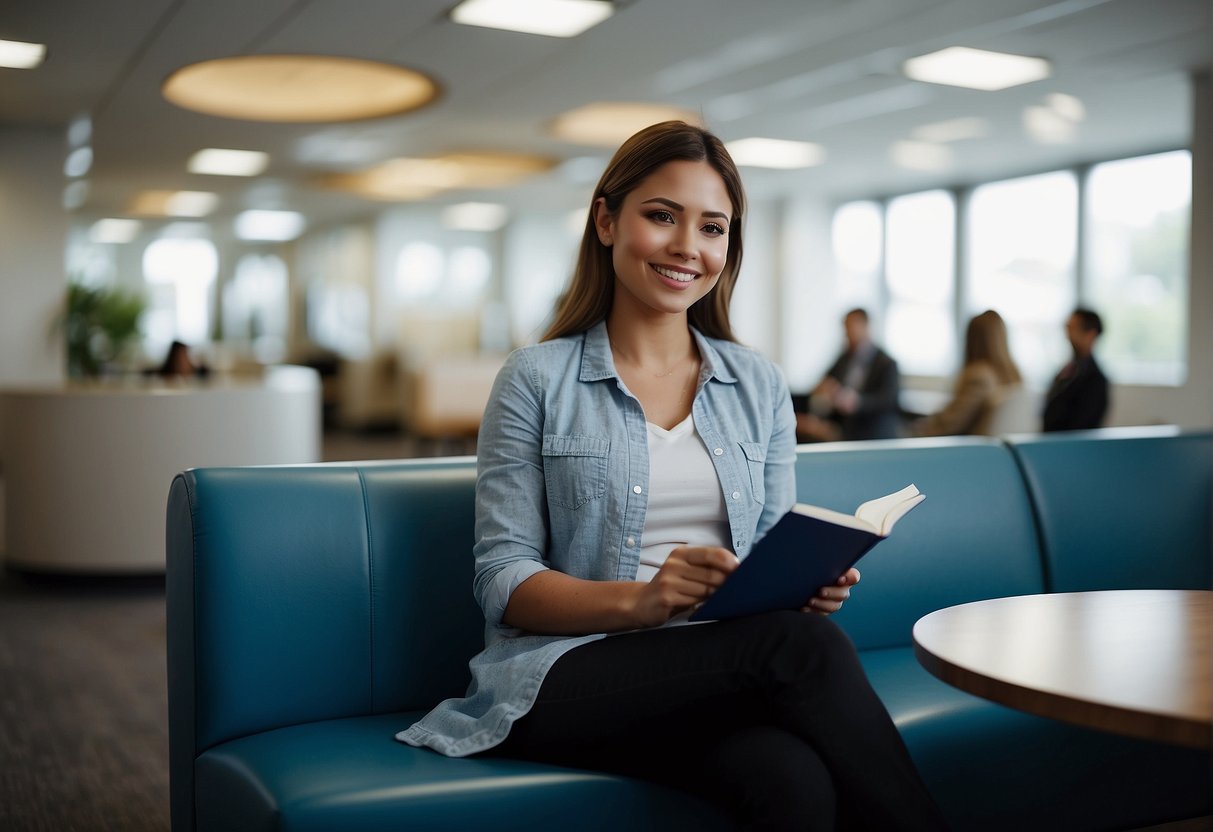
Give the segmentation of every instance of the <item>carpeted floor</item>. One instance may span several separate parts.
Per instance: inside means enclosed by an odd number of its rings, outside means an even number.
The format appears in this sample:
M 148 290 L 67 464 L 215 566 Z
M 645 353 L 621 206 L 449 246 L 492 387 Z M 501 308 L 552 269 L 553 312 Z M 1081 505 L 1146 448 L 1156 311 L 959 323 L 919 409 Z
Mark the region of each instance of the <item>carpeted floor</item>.
M 163 579 L 34 579 L 0 572 L 0 830 L 70 832 L 167 830 L 169 826 L 164 594 Z

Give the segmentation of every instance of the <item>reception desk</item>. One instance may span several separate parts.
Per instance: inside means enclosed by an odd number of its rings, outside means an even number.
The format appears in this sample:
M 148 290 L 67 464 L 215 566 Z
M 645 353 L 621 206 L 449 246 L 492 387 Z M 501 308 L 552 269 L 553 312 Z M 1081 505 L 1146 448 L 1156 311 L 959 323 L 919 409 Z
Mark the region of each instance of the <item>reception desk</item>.
M 263 377 L 170 383 L 141 380 L 70 385 L 62 387 L 0 390 L 0 463 L 4 484 L 4 563 L 7 568 L 35 572 L 93 574 L 159 573 L 164 571 L 165 509 L 168 487 L 176 473 L 189 467 L 319 462 L 321 435 L 321 387 L 318 373 L 306 367 L 268 367 Z

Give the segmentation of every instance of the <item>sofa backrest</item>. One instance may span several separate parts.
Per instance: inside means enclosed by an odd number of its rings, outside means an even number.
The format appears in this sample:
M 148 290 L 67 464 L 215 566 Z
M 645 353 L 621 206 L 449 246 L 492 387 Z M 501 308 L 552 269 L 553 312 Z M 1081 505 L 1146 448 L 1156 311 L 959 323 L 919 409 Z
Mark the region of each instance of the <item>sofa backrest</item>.
M 483 646 L 483 620 L 471 594 L 474 461 L 467 459 L 359 466 L 338 465 L 199 469 L 177 476 L 169 493 L 167 571 L 170 707 L 174 730 L 188 732 L 192 754 L 237 736 L 286 725 L 377 712 L 427 708 L 443 697 L 462 694 L 468 681 L 467 658 Z
M 1050 592 L 1137 588 L 1213 589 L 1213 531 L 1209 522 L 1213 501 L 1213 433 L 1185 432 L 1173 427 L 1111 429 L 1006 438 L 1021 465 L 1038 519 Z
M 913 623 L 924 614 L 944 607 L 981 599 L 1045 591 L 1042 564 L 1030 503 L 1014 459 L 1005 445 L 995 439 L 976 437 L 952 437 L 935 439 L 835 443 L 800 447 L 797 462 L 797 500 L 851 513 L 864 501 L 890 493 L 913 482 L 927 499 L 899 521 L 890 537 L 877 545 L 858 565 L 863 578 L 851 601 L 834 617 L 860 649 L 910 645 Z

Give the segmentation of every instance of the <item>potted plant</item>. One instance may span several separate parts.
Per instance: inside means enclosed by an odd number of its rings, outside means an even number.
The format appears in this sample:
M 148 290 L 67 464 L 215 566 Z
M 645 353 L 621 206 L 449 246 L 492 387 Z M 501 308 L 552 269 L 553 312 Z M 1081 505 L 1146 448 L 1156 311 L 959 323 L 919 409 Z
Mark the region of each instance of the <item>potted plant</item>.
M 139 336 L 138 322 L 146 306 L 144 298 L 136 293 L 113 287 L 91 287 L 74 282 L 69 284 L 62 324 L 67 343 L 68 369 L 69 377 L 75 378 L 99 376 L 123 357 Z

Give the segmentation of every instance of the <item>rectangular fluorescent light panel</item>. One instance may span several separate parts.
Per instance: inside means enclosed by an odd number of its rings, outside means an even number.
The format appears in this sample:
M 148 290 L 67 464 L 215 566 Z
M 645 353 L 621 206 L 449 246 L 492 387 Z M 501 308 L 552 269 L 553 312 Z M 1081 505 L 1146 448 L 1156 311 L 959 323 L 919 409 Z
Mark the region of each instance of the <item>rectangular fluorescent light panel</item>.
M 217 206 L 219 198 L 217 194 L 211 192 L 187 191 L 150 190 L 138 192 L 129 206 L 130 213 L 148 216 L 202 217 L 211 214 Z
M 557 37 L 574 37 L 612 16 L 614 9 L 612 3 L 605 0 L 465 0 L 451 11 L 451 19 L 456 23 Z
M 301 234 L 305 226 L 305 219 L 299 212 L 271 210 L 247 210 L 237 216 L 235 222 L 235 233 L 240 239 L 255 241 L 286 241 L 293 240 Z
M 734 161 L 738 165 L 779 169 L 794 169 L 811 167 L 820 164 L 824 159 L 824 150 L 818 145 L 812 143 L 764 138 L 747 138 L 727 143 L 726 147 Z
M 29 69 L 34 68 L 41 64 L 45 58 L 46 48 L 45 44 L 4 40 L 0 40 L 0 67 L 23 69 Z
M 492 203 L 468 202 L 451 205 L 442 210 L 441 219 L 444 226 L 450 229 L 489 232 L 498 230 L 507 222 L 509 214 L 506 206 Z
M 268 165 L 269 158 L 267 152 L 255 151 L 209 148 L 197 152 L 190 159 L 187 166 L 189 171 L 193 173 L 213 175 L 242 176 L 248 177 L 260 175 Z
M 961 47 L 950 47 L 939 51 L 907 60 L 903 66 L 903 72 L 911 79 L 932 83 L 964 87 L 986 91 L 995 91 L 1047 78 L 1051 71 L 1049 61 L 1040 58 Z
M 975 117 L 963 117 L 919 126 L 912 131 L 912 139 L 925 142 L 945 143 L 986 137 L 990 132 L 990 124 L 986 119 Z
M 90 228 L 89 235 L 90 242 L 103 243 L 123 244 L 131 242 L 139 232 L 141 224 L 138 220 L 117 218 L 100 219 Z

